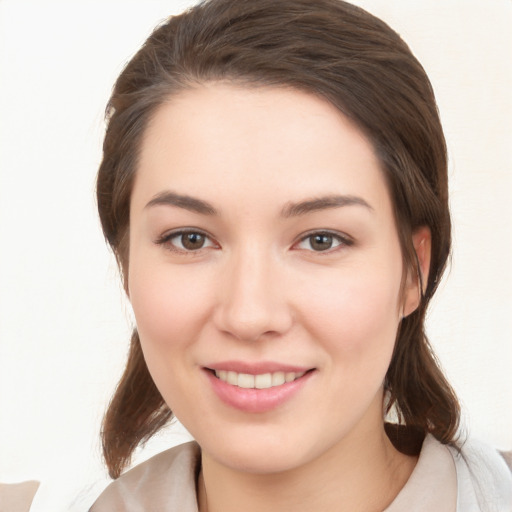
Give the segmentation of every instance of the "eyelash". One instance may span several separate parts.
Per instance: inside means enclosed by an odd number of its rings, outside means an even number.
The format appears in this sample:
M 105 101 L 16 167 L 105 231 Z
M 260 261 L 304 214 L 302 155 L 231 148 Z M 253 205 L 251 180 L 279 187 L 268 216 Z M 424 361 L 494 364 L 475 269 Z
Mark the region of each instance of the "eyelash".
M 164 234 L 156 240 L 155 244 L 164 246 L 171 251 L 183 254 L 194 254 L 211 247 L 219 247 L 212 240 L 211 236 L 201 230 L 195 229 L 183 229 Z M 338 250 L 343 247 L 349 247 L 353 245 L 354 241 L 346 235 L 326 230 L 310 232 L 302 236 L 298 241 L 293 244 L 292 249 L 309 251 L 320 254 L 329 254 Z M 178 247 L 171 241 L 174 239 L 179 239 L 185 235 L 198 235 L 204 238 L 208 245 L 203 245 L 195 250 L 184 248 L 181 240 L 182 247 Z M 311 245 L 312 237 L 328 237 L 339 243 L 333 247 L 329 247 L 325 250 L 314 250 Z M 310 248 L 302 248 L 297 246 L 309 240 Z
M 330 237 L 334 241 L 339 242 L 334 247 L 330 247 L 325 250 L 321 251 L 314 250 L 313 248 L 299 248 L 298 246 L 297 250 L 305 250 L 313 252 L 319 254 L 330 254 L 344 247 L 349 247 L 353 245 L 354 241 L 349 237 L 338 232 L 334 232 L 327 230 L 321 230 L 319 231 L 313 231 L 306 234 L 301 237 L 298 242 L 294 244 L 294 248 L 301 243 L 305 242 L 309 239 L 310 240 L 309 245 L 311 246 L 311 242 L 314 237 Z
M 210 247 L 215 247 L 216 244 L 212 241 L 212 237 L 203 231 L 196 229 L 182 229 L 180 230 L 171 232 L 163 235 L 155 241 L 155 244 L 165 246 L 169 250 L 182 254 L 193 254 L 197 253 L 203 249 L 206 249 Z M 185 235 L 197 235 L 202 236 L 209 245 L 205 246 L 204 245 L 195 250 L 185 248 L 181 242 L 182 247 L 178 247 L 172 243 L 172 239 L 179 239 Z

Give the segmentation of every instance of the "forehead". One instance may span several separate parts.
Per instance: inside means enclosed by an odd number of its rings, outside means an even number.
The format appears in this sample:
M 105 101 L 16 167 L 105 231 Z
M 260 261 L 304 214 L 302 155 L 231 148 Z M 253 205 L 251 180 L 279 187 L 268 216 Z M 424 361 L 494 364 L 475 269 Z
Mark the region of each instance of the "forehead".
M 269 195 L 276 204 L 301 199 L 306 195 L 311 196 L 335 193 L 365 195 L 374 203 L 389 200 L 383 174 L 372 145 L 359 129 L 331 104 L 313 95 L 291 89 L 277 88 L 246 88 L 223 84 L 209 84 L 171 96 L 156 112 L 149 124 L 143 138 L 133 197 L 134 202 L 148 200 L 153 195 L 168 189 L 216 199 L 235 201 L 234 195 L 248 203 L 253 199 L 258 202 Z

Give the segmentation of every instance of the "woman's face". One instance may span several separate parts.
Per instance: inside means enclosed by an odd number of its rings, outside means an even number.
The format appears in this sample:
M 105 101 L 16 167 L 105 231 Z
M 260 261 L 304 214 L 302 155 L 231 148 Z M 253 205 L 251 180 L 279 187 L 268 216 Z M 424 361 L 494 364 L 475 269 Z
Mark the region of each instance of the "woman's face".
M 389 193 L 370 142 L 336 108 L 314 96 L 292 90 L 263 88 L 253 90 L 215 83 L 174 96 L 157 111 L 145 134 L 132 196 L 128 288 L 146 361 L 155 383 L 171 409 L 201 445 L 205 454 L 226 466 L 256 472 L 274 472 L 293 468 L 335 452 L 348 442 L 361 441 L 382 430 L 382 384 L 390 362 L 399 321 L 414 308 L 418 292 L 414 283 L 406 284 L 405 295 L 401 295 L 402 259 Z

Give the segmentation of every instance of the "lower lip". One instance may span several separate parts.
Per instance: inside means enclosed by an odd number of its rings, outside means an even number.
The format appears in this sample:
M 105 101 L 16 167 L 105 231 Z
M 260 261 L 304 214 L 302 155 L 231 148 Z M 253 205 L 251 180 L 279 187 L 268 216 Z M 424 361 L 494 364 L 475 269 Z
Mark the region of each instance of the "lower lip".
M 211 384 L 214 391 L 221 400 L 226 404 L 232 407 L 248 413 L 262 413 L 270 411 L 282 405 L 292 398 L 309 380 L 314 372 L 310 371 L 294 381 L 270 388 L 262 389 L 257 389 L 243 388 L 229 384 L 221 380 L 214 375 L 212 371 L 204 369 L 205 372 Z

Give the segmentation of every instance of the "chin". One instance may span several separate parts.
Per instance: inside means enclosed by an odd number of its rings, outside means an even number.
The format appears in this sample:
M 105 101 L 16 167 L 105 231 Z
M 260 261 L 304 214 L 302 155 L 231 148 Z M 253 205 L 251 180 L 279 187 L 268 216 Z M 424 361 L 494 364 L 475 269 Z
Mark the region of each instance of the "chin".
M 202 448 L 204 455 L 213 459 L 218 463 L 235 471 L 256 474 L 273 474 L 287 472 L 303 465 L 321 455 L 323 447 L 315 446 L 305 447 L 304 436 L 290 435 L 287 428 L 285 433 L 280 432 L 276 429 L 261 429 L 261 424 L 259 429 L 246 428 L 239 432 L 233 432 L 228 436 L 218 439 L 209 438 L 203 445 L 200 438 L 198 441 Z
M 299 466 L 303 463 L 294 451 L 284 449 L 278 450 L 263 449 L 258 444 L 252 448 L 240 448 L 236 449 L 233 445 L 232 450 L 221 453 L 217 461 L 235 471 L 253 474 L 270 474 L 283 473 L 291 470 Z M 210 456 L 215 457 L 215 455 Z

